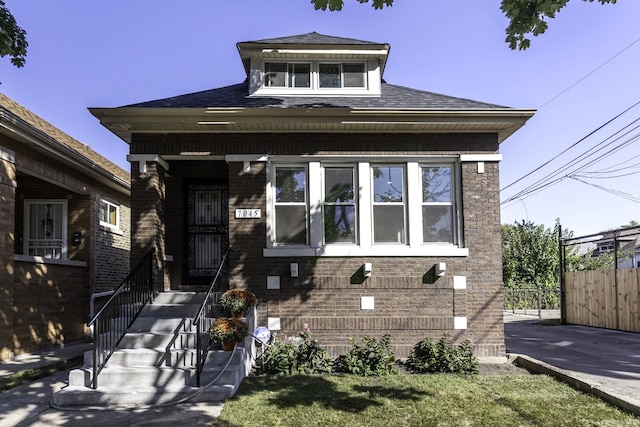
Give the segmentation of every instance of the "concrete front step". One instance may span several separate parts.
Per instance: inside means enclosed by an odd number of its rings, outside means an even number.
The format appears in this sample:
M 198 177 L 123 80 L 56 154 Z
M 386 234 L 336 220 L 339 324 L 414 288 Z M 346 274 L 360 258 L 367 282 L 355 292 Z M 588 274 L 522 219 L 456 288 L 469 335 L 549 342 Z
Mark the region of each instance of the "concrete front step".
M 144 349 L 175 349 L 179 348 L 186 349 L 196 347 L 196 333 L 180 333 L 176 335 L 172 334 L 158 333 L 137 333 L 128 333 L 123 337 L 118 346 L 119 349 L 133 349 L 137 348 Z
M 185 292 L 175 292 L 162 292 L 157 295 L 154 299 L 154 304 L 195 304 L 200 305 L 204 301 L 205 293 Z
M 69 385 L 54 394 L 53 404 L 61 406 L 152 404 L 171 402 L 189 397 L 191 401 L 221 401 L 233 396 L 242 380 L 250 372 L 252 359 L 255 354 L 254 341 L 250 336 L 232 353 L 214 349 L 208 353 L 201 377 L 201 388 L 196 388 L 196 335 L 192 321 L 205 295 L 199 293 L 160 293 L 153 304 L 146 306 L 131 326 L 99 375 L 97 391 L 90 388 L 92 377 L 92 352 L 85 354 L 85 365 L 79 369 L 72 370 L 69 375 Z M 252 331 L 255 327 L 255 309 L 248 322 Z
M 100 374 L 98 379 L 99 387 L 116 387 L 120 386 L 132 391 L 163 385 L 169 387 L 194 386 L 197 382 L 195 364 L 196 355 L 192 352 L 189 356 L 194 359 L 194 365 L 186 366 L 152 366 L 136 363 L 143 362 L 145 357 L 159 357 L 151 351 L 126 350 L 115 352 Z M 244 362 L 245 352 L 243 348 L 239 347 L 235 352 L 215 351 L 210 351 L 201 374 L 201 385 L 207 384 L 215 380 L 215 384 L 231 384 L 238 385 L 247 374 Z M 90 360 L 85 360 L 84 366 L 69 372 L 69 385 L 79 387 L 90 387 L 92 380 L 92 366 Z M 127 366 L 112 363 L 113 358 L 118 359 L 130 355 L 129 363 L 135 363 Z
M 174 388 L 169 388 L 162 386 L 149 387 L 142 390 L 131 390 L 125 387 L 116 388 L 110 387 L 101 387 L 96 390 L 87 387 L 69 386 L 62 389 L 53 394 L 53 404 L 62 407 L 85 406 L 145 405 L 165 404 L 187 399 L 191 402 L 221 402 L 233 396 L 237 386 L 229 385 L 214 385 L 206 388 L 201 388 L 186 386 Z
M 139 314 L 139 317 L 171 318 L 193 318 L 197 313 L 200 307 L 200 304 L 161 304 L 156 303 L 146 305 Z

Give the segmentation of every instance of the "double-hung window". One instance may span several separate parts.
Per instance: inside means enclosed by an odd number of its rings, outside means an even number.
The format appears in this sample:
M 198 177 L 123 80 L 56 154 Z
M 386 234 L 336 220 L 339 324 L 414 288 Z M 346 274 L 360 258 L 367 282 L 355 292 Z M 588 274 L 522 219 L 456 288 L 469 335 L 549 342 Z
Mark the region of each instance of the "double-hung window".
M 66 259 L 67 212 L 67 200 L 25 200 L 25 255 L 32 256 L 55 259 Z
M 324 241 L 326 244 L 337 243 L 357 243 L 357 230 L 358 226 L 357 217 L 357 196 L 355 182 L 355 168 L 352 166 L 324 166 L 324 196 L 323 205 Z
M 115 204 L 105 200 L 100 200 L 99 208 L 100 224 L 106 226 L 114 228 L 119 228 L 119 206 Z
M 455 216 L 454 174 L 452 165 L 426 165 L 421 168 L 422 188 L 422 217 L 423 243 L 438 242 L 457 244 L 457 234 Z
M 462 246 L 459 205 L 460 174 L 455 159 L 431 158 L 388 160 L 382 157 L 341 161 L 335 158 L 319 156 L 299 163 L 291 163 L 292 157 L 286 156 L 268 166 L 270 191 L 268 197 L 269 208 L 267 224 L 268 242 L 264 252 L 265 256 L 468 256 L 468 250 Z
M 308 244 L 308 233 L 307 226 L 308 222 L 307 195 L 307 170 L 305 166 L 275 166 L 275 193 L 274 197 L 275 209 L 275 245 L 288 244 L 304 245 Z
M 376 165 L 371 168 L 372 175 L 373 205 L 373 243 L 405 243 L 406 201 L 404 183 L 405 169 L 403 165 Z

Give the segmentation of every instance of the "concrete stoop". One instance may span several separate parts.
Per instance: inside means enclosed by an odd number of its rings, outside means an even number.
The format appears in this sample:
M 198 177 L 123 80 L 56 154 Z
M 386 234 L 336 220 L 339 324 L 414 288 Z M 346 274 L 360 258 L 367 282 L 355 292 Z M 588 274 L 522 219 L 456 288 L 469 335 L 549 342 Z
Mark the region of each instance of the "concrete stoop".
M 226 352 L 212 347 L 208 354 L 201 377 L 201 387 L 196 387 L 196 340 L 195 329 L 191 324 L 203 298 L 202 294 L 182 292 L 161 293 L 152 305 L 145 307 L 120 343 L 99 375 L 97 389 L 91 388 L 93 355 L 91 351 L 85 353 L 84 365 L 80 368 L 72 370 L 69 375 L 69 385 L 55 393 L 52 401 L 55 406 L 70 406 L 143 405 L 164 404 L 188 399 L 193 402 L 222 401 L 234 395 L 241 382 L 250 372 L 255 349 L 253 337 L 249 336 L 244 342 L 238 344 L 234 352 Z M 251 317 L 248 321 L 250 330 L 254 327 Z

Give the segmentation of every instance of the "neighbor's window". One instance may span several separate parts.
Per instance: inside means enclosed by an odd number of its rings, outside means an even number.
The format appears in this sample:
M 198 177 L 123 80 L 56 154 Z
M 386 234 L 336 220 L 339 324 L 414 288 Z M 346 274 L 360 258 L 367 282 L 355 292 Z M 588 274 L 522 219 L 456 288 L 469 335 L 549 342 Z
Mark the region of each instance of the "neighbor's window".
M 324 167 L 324 204 L 323 209 L 324 231 L 324 237 L 325 243 L 356 243 L 357 217 L 356 201 L 357 197 L 355 190 L 355 168 L 342 166 L 338 167 Z
M 374 243 L 406 243 L 405 235 L 406 203 L 404 193 L 404 166 L 400 165 L 378 165 L 372 167 L 373 211 L 373 239 Z
M 66 259 L 66 246 L 67 222 L 66 218 L 67 212 L 67 200 L 51 200 L 43 201 L 29 200 L 25 202 L 25 229 L 26 233 L 25 244 L 25 255 L 56 259 Z
M 265 63 L 265 86 L 272 87 L 285 87 L 286 81 L 286 77 L 287 63 Z
M 119 206 L 105 200 L 101 200 L 99 209 L 100 221 L 101 225 L 104 225 L 112 227 L 119 227 Z
M 304 245 L 308 244 L 307 219 L 306 168 L 303 166 L 275 166 L 275 244 L 297 244 Z
M 422 211 L 423 233 L 423 242 L 437 242 L 456 243 L 456 234 L 454 216 L 454 203 L 455 199 L 453 181 L 453 166 L 443 165 L 445 166 L 422 166 Z

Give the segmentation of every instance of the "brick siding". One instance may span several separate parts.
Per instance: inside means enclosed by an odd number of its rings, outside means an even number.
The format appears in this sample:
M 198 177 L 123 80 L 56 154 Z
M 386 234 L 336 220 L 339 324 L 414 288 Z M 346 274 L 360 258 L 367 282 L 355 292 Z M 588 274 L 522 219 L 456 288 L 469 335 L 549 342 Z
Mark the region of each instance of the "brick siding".
M 228 167 L 230 225 L 230 287 L 250 288 L 258 297 L 259 324 L 266 325 L 268 318 L 279 318 L 281 323 L 280 337 L 297 335 L 305 323 L 309 325 L 313 336 L 334 355 L 344 353 L 348 347 L 348 339 L 391 333 L 397 357 L 406 356 L 413 345 L 428 336 L 437 340 L 446 330 L 455 342 L 470 338 L 477 356 L 495 357 L 505 355 L 502 321 L 502 293 L 498 163 L 486 161 L 484 173 L 478 173 L 476 162 L 462 163 L 461 178 L 464 240 L 469 257 L 263 257 L 262 252 L 266 245 L 266 163 L 253 162 L 249 172 L 243 172 L 242 162 L 231 162 Z M 495 154 L 499 150 L 496 135 L 479 134 L 375 135 L 289 134 L 189 135 L 133 135 L 131 153 L 177 154 L 181 152 L 205 152 L 211 155 L 238 154 L 298 155 L 302 154 L 383 156 L 388 155 L 424 156 L 428 155 Z M 175 253 L 182 252 L 180 229 L 174 229 L 174 222 L 181 215 L 174 207 L 167 210 L 168 227 L 167 245 Z M 365 261 L 373 263 L 374 275 L 360 283 L 353 283 L 352 277 Z M 235 208 L 260 208 L 264 213 L 260 219 L 234 219 Z M 425 276 L 436 262 L 447 262 L 447 275 L 434 281 L 425 280 Z M 150 222 L 140 227 L 146 234 L 139 236 L 140 242 L 161 239 Z M 132 198 L 144 204 L 136 209 L 147 212 L 158 202 L 150 190 L 144 199 Z M 188 169 L 170 169 L 171 181 L 193 178 Z M 375 310 L 360 310 L 362 296 L 375 296 Z M 279 276 L 281 289 L 267 291 L 266 276 Z M 453 276 L 466 276 L 467 289 L 453 289 Z M 468 329 L 454 330 L 455 316 L 467 316 Z M 218 169 L 215 162 L 193 161 L 193 170 L 200 170 L 207 164 L 210 171 Z M 170 288 L 179 288 L 181 276 L 174 270 L 170 275 Z M 289 265 L 293 262 L 299 263 L 299 278 L 289 278 Z M 141 181 L 140 188 L 151 188 L 142 182 L 151 178 L 133 175 Z M 167 194 L 172 204 L 182 197 L 176 194 Z M 178 191 L 178 183 L 166 186 L 169 190 Z M 161 216 L 149 215 L 154 222 Z M 199 173 L 200 178 L 212 176 Z

